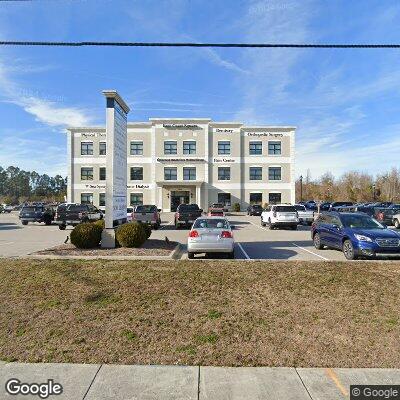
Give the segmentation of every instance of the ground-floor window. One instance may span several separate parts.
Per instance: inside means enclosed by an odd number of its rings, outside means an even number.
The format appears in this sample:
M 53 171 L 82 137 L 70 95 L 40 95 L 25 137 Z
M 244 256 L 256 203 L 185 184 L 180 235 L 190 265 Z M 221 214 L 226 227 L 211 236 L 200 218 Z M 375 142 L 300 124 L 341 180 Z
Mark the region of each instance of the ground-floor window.
M 143 194 L 141 193 L 131 193 L 130 196 L 130 205 L 133 206 L 143 205 Z
M 257 204 L 261 205 L 262 203 L 262 193 L 250 193 L 250 197 L 249 201 L 250 205 Z
M 231 206 L 231 194 L 229 193 L 218 193 L 218 203 L 222 203 L 225 206 Z
M 93 193 L 82 193 L 81 196 L 81 203 L 84 204 L 92 204 L 93 202 Z
M 281 193 L 269 193 L 269 204 L 276 204 L 281 203 Z
M 105 193 L 100 193 L 99 196 L 99 207 L 104 207 L 105 205 Z

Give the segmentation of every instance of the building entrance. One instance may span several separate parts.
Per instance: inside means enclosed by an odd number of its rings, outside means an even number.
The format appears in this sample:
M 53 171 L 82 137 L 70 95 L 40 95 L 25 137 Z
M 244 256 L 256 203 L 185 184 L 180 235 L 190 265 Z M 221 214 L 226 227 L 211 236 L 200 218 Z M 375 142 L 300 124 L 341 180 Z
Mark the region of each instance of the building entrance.
M 177 208 L 180 204 L 189 204 L 190 195 L 190 191 L 171 191 L 171 211 L 175 212 Z

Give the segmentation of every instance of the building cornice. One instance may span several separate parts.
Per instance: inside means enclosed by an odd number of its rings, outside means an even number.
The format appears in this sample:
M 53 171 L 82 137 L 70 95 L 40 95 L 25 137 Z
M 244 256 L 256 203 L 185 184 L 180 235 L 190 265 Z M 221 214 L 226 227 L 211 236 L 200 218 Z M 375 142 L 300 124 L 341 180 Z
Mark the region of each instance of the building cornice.
M 130 109 L 129 107 L 118 93 L 116 90 L 103 90 L 102 92 L 105 97 L 108 98 L 112 98 L 118 102 L 118 103 L 128 115 Z

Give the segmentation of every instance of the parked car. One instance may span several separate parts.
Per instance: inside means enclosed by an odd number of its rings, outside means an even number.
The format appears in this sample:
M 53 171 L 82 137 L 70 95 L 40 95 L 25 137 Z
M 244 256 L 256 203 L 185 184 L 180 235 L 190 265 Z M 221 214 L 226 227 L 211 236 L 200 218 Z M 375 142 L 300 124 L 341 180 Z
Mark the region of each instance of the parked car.
M 203 214 L 203 210 L 199 208 L 197 204 L 180 204 L 178 207 L 176 212 L 174 216 L 174 220 L 175 228 L 178 229 L 183 225 L 186 226 L 190 225 L 198 218 Z
M 327 211 L 328 211 L 331 205 L 331 202 L 324 202 L 320 204 L 319 209 L 320 212 Z
M 335 202 L 331 203 L 330 208 L 329 206 L 329 211 L 337 211 L 342 207 L 346 207 L 353 206 L 353 202 L 342 202 L 338 201 L 340 202 Z
M 311 200 L 306 202 L 305 201 L 304 205 L 308 210 L 317 211 L 317 203 L 313 200 Z
M 224 217 L 225 215 L 224 210 L 221 208 L 210 208 L 208 214 L 208 216 L 215 216 Z
M 232 232 L 232 228 L 226 218 L 216 217 L 201 217 L 196 219 L 189 233 L 187 244 L 188 254 L 188 258 L 190 259 L 194 258 L 194 255 L 198 253 L 221 253 L 225 254 L 230 258 L 234 258 L 234 240 Z
M 393 215 L 392 221 L 392 225 L 394 225 L 396 229 L 400 229 L 400 213 L 396 213 L 398 214 Z
M 46 225 L 50 225 L 54 219 L 54 212 L 52 208 L 41 205 L 25 205 L 21 210 L 19 216 L 20 222 L 21 220 L 22 225 L 26 225 L 30 222 L 36 222 L 40 223 L 44 222 Z
M 132 220 L 132 215 L 134 211 L 134 208 L 132 207 L 127 207 L 127 222 L 131 222 Z
M 316 249 L 322 249 L 326 247 L 342 250 L 347 260 L 353 260 L 362 257 L 373 257 L 377 255 L 393 255 L 400 256 L 400 235 L 380 223 L 373 218 L 363 213 L 347 213 L 330 212 L 320 214 L 316 220 L 312 225 L 311 236 Z
M 224 212 L 227 212 L 228 210 L 228 209 L 224 204 L 220 203 L 212 203 L 210 206 L 210 210 L 211 208 L 218 209 L 223 209 Z
M 393 224 L 394 216 L 399 213 L 400 210 L 393 208 L 383 208 L 375 207 L 374 210 L 374 218 L 377 220 L 381 223 L 387 225 L 391 225 Z
M 298 214 L 296 208 L 291 205 L 277 204 L 279 205 L 271 205 L 266 208 L 261 214 L 261 225 L 264 226 L 268 225 L 269 229 L 273 229 L 276 227 L 289 227 L 295 231 L 299 222 Z
M 55 222 L 59 227 L 60 230 L 65 230 L 68 225 L 76 226 L 80 223 L 85 222 L 91 222 L 99 220 L 103 218 L 103 213 L 99 209 L 94 206 L 90 204 L 68 203 L 63 203 L 58 206 L 56 210 L 55 218 Z
M 161 217 L 160 215 L 161 209 L 158 209 L 156 205 L 139 205 L 134 207 L 134 210 L 132 214 L 132 221 L 136 221 L 150 225 L 154 229 L 158 229 L 161 225 Z
M 247 209 L 247 215 L 252 216 L 261 216 L 262 211 L 263 213 L 263 208 L 261 205 L 257 204 L 252 204 L 254 205 L 250 205 Z
M 311 225 L 314 220 L 314 212 L 310 210 L 307 210 L 304 205 L 298 204 L 296 204 L 293 206 L 296 210 L 298 215 L 299 223 L 301 224 L 305 223 L 303 224 Z
M 3 211 L 1 212 L 7 213 L 11 213 L 9 212 L 13 211 L 14 207 L 13 206 L 4 204 L 3 207 Z

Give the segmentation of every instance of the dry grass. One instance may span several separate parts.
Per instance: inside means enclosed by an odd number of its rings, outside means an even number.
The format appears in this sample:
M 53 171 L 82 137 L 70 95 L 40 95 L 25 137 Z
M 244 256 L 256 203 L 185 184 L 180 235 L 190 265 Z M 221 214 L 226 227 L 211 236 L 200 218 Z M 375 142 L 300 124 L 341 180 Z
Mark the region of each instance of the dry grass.
M 151 364 L 188 364 L 242 366 L 261 366 L 400 367 L 400 263 L 247 262 L 113 261 L 3 260 L 0 269 L 0 359 L 35 362 L 88 362 Z

